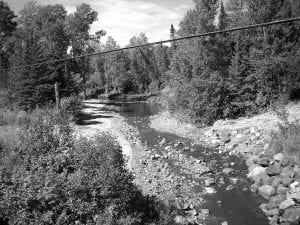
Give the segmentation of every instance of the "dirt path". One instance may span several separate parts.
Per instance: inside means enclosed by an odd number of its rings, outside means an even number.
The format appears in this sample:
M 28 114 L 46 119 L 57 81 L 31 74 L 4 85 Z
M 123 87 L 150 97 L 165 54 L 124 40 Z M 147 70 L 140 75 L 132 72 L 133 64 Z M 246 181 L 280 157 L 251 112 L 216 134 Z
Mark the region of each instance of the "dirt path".
M 132 168 L 132 146 L 130 143 L 122 133 L 121 131 L 124 124 L 123 118 L 116 111 L 115 113 L 113 108 L 109 109 L 113 111 L 108 111 L 106 106 L 98 101 L 100 100 L 88 100 L 83 102 L 83 107 L 84 119 L 81 125 L 76 125 L 76 130 L 78 135 L 89 138 L 93 138 L 96 135 L 102 133 L 108 133 L 114 137 L 122 148 L 123 154 L 127 161 L 127 168 L 131 170 Z

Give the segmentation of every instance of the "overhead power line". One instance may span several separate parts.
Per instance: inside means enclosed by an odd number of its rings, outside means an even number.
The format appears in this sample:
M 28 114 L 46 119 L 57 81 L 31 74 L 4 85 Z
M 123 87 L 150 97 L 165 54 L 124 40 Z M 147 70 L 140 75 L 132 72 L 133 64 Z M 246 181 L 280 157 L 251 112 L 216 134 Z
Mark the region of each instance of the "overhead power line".
M 161 44 L 170 43 L 178 41 L 185 40 L 202 37 L 209 36 L 237 31 L 245 30 L 254 28 L 271 26 L 286 23 L 300 21 L 300 17 L 295 17 L 297 18 L 293 18 L 280 20 L 269 22 L 257 24 L 244 26 L 233 28 L 215 31 L 198 34 L 182 37 L 176 38 L 160 41 L 133 46 L 126 47 L 122 48 L 99 52 L 92 53 L 88 54 L 84 54 L 77 56 L 70 57 L 53 60 L 37 63 L 14 67 L 7 69 L 1 69 L 0 71 L 4 71 L 20 69 L 30 67 L 40 66 L 40 65 L 60 62 L 64 62 L 70 60 L 87 57 L 98 55 L 100 55 L 132 49 L 146 47 Z

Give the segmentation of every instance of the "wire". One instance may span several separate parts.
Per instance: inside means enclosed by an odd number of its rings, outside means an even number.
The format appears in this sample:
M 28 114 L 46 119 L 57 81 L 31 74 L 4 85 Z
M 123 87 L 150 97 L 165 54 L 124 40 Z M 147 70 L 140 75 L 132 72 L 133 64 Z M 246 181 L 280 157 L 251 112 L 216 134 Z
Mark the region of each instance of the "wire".
M 300 21 L 300 17 L 295 17 L 297 18 L 293 18 L 263 23 L 233 28 L 228 29 L 209 32 L 193 35 L 182 37 L 171 39 L 160 41 L 134 46 L 130 46 L 122 48 L 107 51 L 91 53 L 89 54 L 84 54 L 77 56 L 65 58 L 49 61 L 21 66 L 17 67 L 13 67 L 8 69 L 1 69 L 0 71 L 4 71 L 13 70 L 29 67 L 33 67 L 45 64 L 54 63 L 70 60 L 75 59 L 81 58 L 98 55 L 101 55 L 115 52 L 127 50 L 138 48 L 146 47 L 160 44 L 169 43 L 170 43 L 187 39 L 191 39 L 200 37 L 217 35 L 218 34 L 226 33 L 243 30 L 269 26 L 275 25 L 292 22 L 299 21 Z

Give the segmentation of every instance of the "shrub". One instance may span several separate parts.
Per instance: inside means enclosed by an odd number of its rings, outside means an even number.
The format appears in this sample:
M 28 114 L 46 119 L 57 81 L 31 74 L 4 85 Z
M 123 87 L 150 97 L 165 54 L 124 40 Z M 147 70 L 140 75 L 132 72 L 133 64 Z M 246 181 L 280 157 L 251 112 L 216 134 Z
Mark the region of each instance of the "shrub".
M 162 210 L 164 206 L 152 197 L 143 195 L 135 186 L 132 181 L 133 177 L 125 168 L 125 164 L 120 146 L 108 135 L 102 134 L 90 140 L 83 138 L 75 140 L 71 129 L 65 115 L 53 109 L 38 109 L 29 114 L 24 114 L 20 120 L 20 131 L 17 136 L 21 141 L 12 148 L 4 147 L 0 152 L 0 219 L 7 219 L 9 224 L 38 224 L 42 225 L 61 224 L 88 224 L 92 225 L 115 224 L 129 225 L 138 224 L 169 224 L 170 217 L 163 215 L 171 215 Z M 164 216 L 160 220 L 160 214 Z
M 78 122 L 79 121 L 82 119 L 82 111 L 81 113 L 82 106 L 81 99 L 77 96 L 70 96 L 72 97 L 67 97 L 62 99 L 61 102 L 61 113 L 68 115 L 69 115 L 69 119 L 72 121 Z
M 300 122 L 299 120 L 289 121 L 288 119 L 288 115 L 287 111 L 283 108 L 281 108 L 279 112 L 278 110 L 278 115 L 281 120 L 279 121 L 282 121 L 278 124 L 279 126 L 279 130 L 271 133 L 272 143 L 271 147 L 274 153 L 278 153 L 281 152 L 290 157 L 291 157 L 295 158 L 299 163 L 300 161 Z

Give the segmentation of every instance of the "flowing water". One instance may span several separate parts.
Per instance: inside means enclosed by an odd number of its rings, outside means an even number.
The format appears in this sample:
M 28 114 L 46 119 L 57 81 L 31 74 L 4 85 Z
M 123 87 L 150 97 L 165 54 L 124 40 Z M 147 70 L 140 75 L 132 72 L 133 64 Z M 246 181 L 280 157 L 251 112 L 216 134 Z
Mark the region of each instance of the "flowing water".
M 217 225 L 224 221 L 228 221 L 228 225 L 267 225 L 268 221 L 259 208 L 260 204 L 262 204 L 264 200 L 255 193 L 250 192 L 249 188 L 250 184 L 246 179 L 247 168 L 244 162 L 239 157 L 218 154 L 215 150 L 210 149 L 206 149 L 200 146 L 193 146 L 196 151 L 183 153 L 190 157 L 194 157 L 208 163 L 214 161 L 215 161 L 213 177 L 220 176 L 224 163 L 235 163 L 234 168 L 236 172 L 235 177 L 238 181 L 233 190 L 226 191 L 226 186 L 220 186 L 216 185 L 212 186 L 217 190 L 217 193 L 212 195 L 204 195 L 203 198 L 206 202 L 200 207 L 209 209 L 212 213 L 212 217 L 207 222 L 207 224 Z M 157 144 L 164 137 L 168 143 L 173 143 L 179 140 L 186 146 L 191 146 L 191 140 L 181 138 L 173 134 L 160 132 L 159 132 L 149 127 L 149 117 L 158 113 L 159 109 L 157 105 L 144 102 L 138 102 L 134 103 L 117 103 L 109 104 L 113 109 L 117 111 L 126 118 L 127 122 L 138 129 L 141 139 L 149 148 L 154 149 L 159 153 L 162 151 L 162 147 Z M 166 160 L 174 173 L 187 177 L 187 179 L 195 179 L 192 175 L 185 172 L 178 165 L 174 165 L 171 161 Z M 200 187 L 196 190 L 200 192 L 202 188 Z M 231 178 L 226 177 L 227 180 Z

